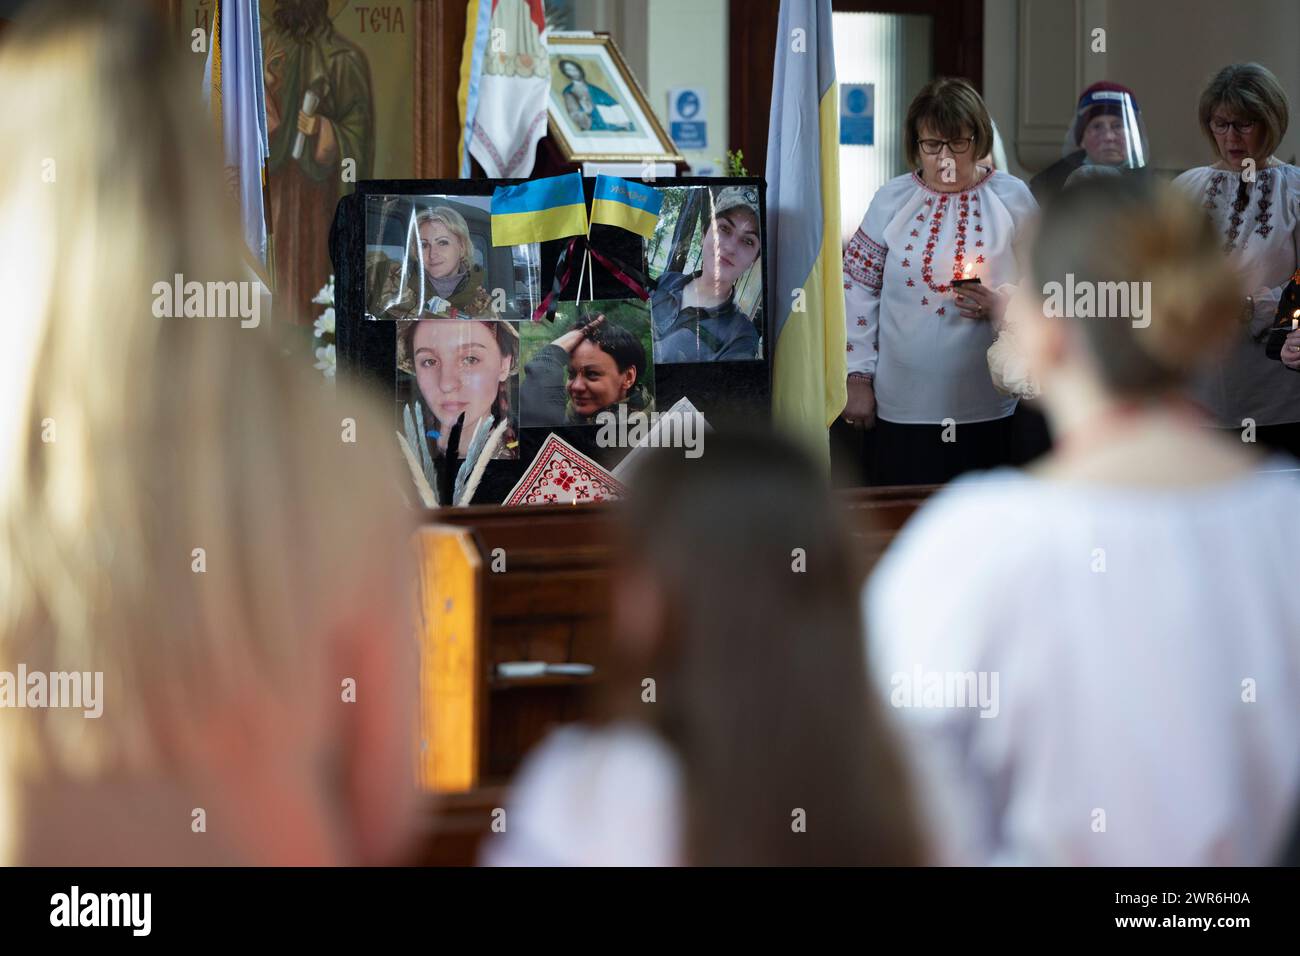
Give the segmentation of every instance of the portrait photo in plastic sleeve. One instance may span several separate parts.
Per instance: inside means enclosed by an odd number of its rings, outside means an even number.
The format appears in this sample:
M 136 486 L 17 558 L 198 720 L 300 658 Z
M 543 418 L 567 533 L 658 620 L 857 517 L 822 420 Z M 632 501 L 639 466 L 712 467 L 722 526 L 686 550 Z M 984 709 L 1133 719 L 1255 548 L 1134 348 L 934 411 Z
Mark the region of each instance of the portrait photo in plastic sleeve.
M 647 267 L 654 289 L 650 301 L 653 329 L 653 355 L 655 363 L 693 363 L 760 359 L 763 355 L 762 225 L 758 189 L 752 185 L 728 186 L 672 186 L 659 188 L 664 197 L 659 223 L 647 247 Z
M 493 247 L 489 196 L 409 195 L 368 195 L 365 200 L 365 298 L 367 319 L 480 318 L 515 320 L 530 314 L 538 299 L 540 262 L 537 244 Z
M 426 319 L 397 322 L 397 365 L 398 441 L 419 491 L 421 476 L 429 489 L 439 488 L 438 470 L 445 462 L 457 421 L 463 416 L 456 449 L 458 489 L 464 489 L 466 475 L 483 472 L 483 462 L 518 459 L 520 323 L 493 319 Z M 439 502 L 443 505 L 463 503 L 459 500 Z
M 523 365 L 520 382 L 520 422 L 523 427 L 597 424 L 598 414 L 625 406 L 628 413 L 639 412 L 649 414 L 655 410 L 652 341 L 647 304 L 638 298 L 559 303 L 554 322 L 521 323 Z

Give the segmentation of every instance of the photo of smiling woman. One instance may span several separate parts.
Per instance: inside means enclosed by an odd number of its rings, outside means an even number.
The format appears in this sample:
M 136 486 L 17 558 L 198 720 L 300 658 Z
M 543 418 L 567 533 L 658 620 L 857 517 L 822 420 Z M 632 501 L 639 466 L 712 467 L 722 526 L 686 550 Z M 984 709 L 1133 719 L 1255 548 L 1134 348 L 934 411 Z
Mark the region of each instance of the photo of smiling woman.
M 475 262 L 474 248 L 466 218 L 451 205 L 441 204 L 412 210 L 407 230 L 405 258 L 398 262 L 380 249 L 371 248 L 366 255 L 368 312 L 375 317 L 397 319 L 437 316 L 452 318 L 490 315 L 492 311 L 485 270 Z
M 584 305 L 580 314 L 557 338 L 525 344 L 526 363 L 520 387 L 521 425 L 526 426 L 593 424 L 598 414 L 625 404 L 629 412 L 654 412 L 652 370 L 644 343 L 644 332 L 638 335 L 636 314 L 645 312 L 641 302 L 617 301 Z M 538 326 L 524 330 L 527 337 L 554 335 L 551 330 Z
M 438 319 L 399 323 L 398 337 L 398 368 L 417 387 L 406 409 L 423 430 L 422 445 L 428 460 L 446 455 L 452 430 L 461 414 L 465 415 L 457 451 L 458 459 L 467 459 L 476 435 L 492 433 L 503 419 L 508 423 L 492 457 L 499 459 L 517 458 L 517 412 L 511 398 L 519 356 L 519 337 L 513 323 L 498 320 L 478 321 Z
M 665 210 L 660 229 L 673 231 L 674 246 L 650 300 L 654 331 L 654 355 L 656 363 L 689 363 L 760 358 L 760 316 L 762 234 L 756 186 L 730 186 L 715 190 L 703 187 L 665 190 Z M 684 194 L 675 217 L 667 212 L 676 191 Z M 689 224 L 702 215 L 703 233 L 691 229 Z M 658 249 L 659 236 L 652 247 Z M 652 273 L 656 255 L 652 253 Z

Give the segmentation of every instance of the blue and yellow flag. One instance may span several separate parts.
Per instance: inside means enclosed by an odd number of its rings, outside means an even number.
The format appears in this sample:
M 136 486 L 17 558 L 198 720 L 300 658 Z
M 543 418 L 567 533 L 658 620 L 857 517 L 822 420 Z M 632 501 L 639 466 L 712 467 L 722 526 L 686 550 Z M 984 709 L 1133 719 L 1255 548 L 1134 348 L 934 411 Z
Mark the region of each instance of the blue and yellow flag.
M 768 183 L 767 199 L 769 271 L 775 282 L 769 298 L 774 305 L 773 413 L 776 424 L 801 441 L 829 467 L 829 426 L 842 411 L 847 401 L 846 333 L 840 231 L 838 98 L 834 64 L 831 0 L 781 0 L 773 88 L 777 91 L 770 118 L 766 172 Z M 789 37 L 803 37 L 806 49 L 794 49 Z
M 236 3 L 217 3 L 215 7 L 209 57 L 203 80 L 203 90 L 208 101 L 222 146 L 224 168 L 238 172 L 237 193 L 245 242 L 259 274 L 264 274 L 272 259 L 269 248 L 268 198 L 265 191 L 269 144 L 265 105 L 259 0 L 243 0 Z
M 585 235 L 588 230 L 586 205 L 581 175 L 575 172 L 566 175 L 535 180 L 511 186 L 497 187 L 494 191 L 491 204 L 493 246 L 515 245 L 546 241 L 576 235 Z
M 601 174 L 597 177 L 591 214 L 591 222 L 611 225 L 623 228 L 649 239 L 653 237 L 663 200 L 662 194 L 656 188 L 617 177 Z

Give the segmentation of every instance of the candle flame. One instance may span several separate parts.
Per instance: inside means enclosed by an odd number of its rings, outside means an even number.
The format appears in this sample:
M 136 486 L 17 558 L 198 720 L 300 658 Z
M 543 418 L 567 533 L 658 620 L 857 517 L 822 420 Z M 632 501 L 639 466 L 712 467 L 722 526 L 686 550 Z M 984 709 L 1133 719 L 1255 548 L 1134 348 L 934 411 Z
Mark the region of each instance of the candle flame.
M 1300 309 L 1298 309 L 1293 312 L 1293 318 L 1300 318 Z

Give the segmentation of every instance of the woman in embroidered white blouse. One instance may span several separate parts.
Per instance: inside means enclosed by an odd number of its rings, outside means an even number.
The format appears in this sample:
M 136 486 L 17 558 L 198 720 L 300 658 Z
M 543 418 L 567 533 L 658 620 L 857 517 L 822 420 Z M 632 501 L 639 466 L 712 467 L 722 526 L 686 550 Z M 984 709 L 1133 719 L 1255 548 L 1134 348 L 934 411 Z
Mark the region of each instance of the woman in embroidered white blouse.
M 1293 371 L 1300 362 L 1300 335 L 1291 335 L 1282 350 L 1283 363 L 1267 358 L 1263 342 L 1273 324 L 1280 296 L 1300 262 L 1300 170 L 1272 156 L 1288 126 L 1288 100 L 1274 74 L 1256 63 L 1227 65 L 1212 79 L 1199 100 L 1199 121 L 1219 160 L 1212 165 L 1187 170 L 1174 183 L 1202 203 L 1223 236 L 1223 248 L 1236 264 L 1248 294 L 1242 303 L 1238 330 L 1229 354 L 1196 383 L 1195 396 L 1213 412 L 1220 426 L 1239 430 L 1253 423 L 1256 441 L 1300 456 L 1300 375 Z
M 1300 485 L 1286 458 L 1267 459 L 1234 437 L 1215 433 L 1183 393 L 1190 373 L 1233 335 L 1240 288 L 1211 225 L 1184 193 L 1154 182 L 1120 177 L 1085 181 L 1048 205 L 1025 277 L 1009 308 L 1056 439 L 1053 452 L 1026 472 L 1005 469 L 956 481 L 933 497 L 906 526 L 877 566 L 865 601 L 876 680 L 906 734 L 949 862 L 1132 866 L 1265 865 L 1275 861 L 1290 827 L 1300 780 L 1295 728 L 1300 725 L 1300 607 L 1293 598 L 1299 545 L 1286 517 L 1300 511 Z M 1069 274 L 1082 284 L 1149 282 L 1152 307 L 1144 320 L 1067 318 L 1046 307 L 1043 289 L 1064 284 Z
M 976 159 L 988 153 L 992 140 L 991 118 L 977 92 L 965 80 L 940 78 L 925 86 L 909 107 L 905 131 L 909 160 L 917 170 L 892 180 L 879 189 L 844 255 L 849 399 L 842 418 L 855 428 L 876 428 L 876 481 L 886 484 L 940 483 L 970 469 L 993 467 L 1010 461 L 1010 422 L 1018 400 L 994 389 L 985 356 L 1001 324 L 1006 296 L 1000 288 L 1016 281 L 1018 273 L 1012 245 L 1037 208 L 1027 185 L 1011 176 L 977 164 Z M 953 279 L 978 278 L 982 281 L 957 292 Z

